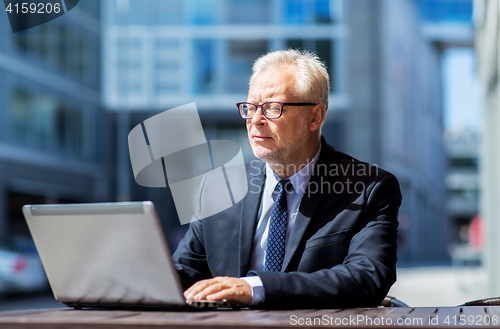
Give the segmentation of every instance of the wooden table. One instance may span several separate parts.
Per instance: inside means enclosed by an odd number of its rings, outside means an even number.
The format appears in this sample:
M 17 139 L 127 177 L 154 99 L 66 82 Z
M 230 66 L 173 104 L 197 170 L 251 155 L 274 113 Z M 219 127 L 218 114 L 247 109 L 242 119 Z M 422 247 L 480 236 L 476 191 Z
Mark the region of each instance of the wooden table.
M 500 327 L 500 306 L 491 306 L 487 307 L 471 306 L 473 307 L 377 308 L 371 308 L 336 310 L 306 310 L 284 311 L 242 310 L 199 311 L 189 312 L 98 310 L 84 310 L 62 309 L 38 310 L 4 312 L 0 313 L 0 329 L 16 328 L 59 329 L 69 329 L 97 328 L 114 329 L 119 328 L 136 329 L 157 328 L 161 327 L 170 328 L 195 328 L 199 329 L 214 328 L 279 328 L 302 327 L 348 327 L 395 328 L 399 327 L 410 328 L 429 328 Z

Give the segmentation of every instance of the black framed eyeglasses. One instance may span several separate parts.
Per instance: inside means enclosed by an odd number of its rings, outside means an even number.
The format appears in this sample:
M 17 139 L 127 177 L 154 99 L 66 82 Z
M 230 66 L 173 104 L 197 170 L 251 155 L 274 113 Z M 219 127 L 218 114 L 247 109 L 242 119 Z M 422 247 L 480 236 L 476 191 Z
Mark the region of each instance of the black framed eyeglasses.
M 314 106 L 318 104 L 312 103 L 294 103 L 272 102 L 265 102 L 260 105 L 247 102 L 241 102 L 236 104 L 238 108 L 240 115 L 243 119 L 251 119 L 254 115 L 260 106 L 264 115 L 268 119 L 276 119 L 281 117 L 283 110 L 283 106 Z

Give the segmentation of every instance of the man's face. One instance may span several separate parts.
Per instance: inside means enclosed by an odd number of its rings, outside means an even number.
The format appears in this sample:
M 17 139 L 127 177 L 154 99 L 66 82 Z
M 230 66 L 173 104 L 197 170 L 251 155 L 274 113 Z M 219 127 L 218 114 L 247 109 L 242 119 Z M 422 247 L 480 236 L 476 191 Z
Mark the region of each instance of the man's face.
M 305 149 L 311 138 L 308 121 L 309 108 L 298 106 L 284 106 L 282 116 L 277 119 L 268 119 L 264 116 L 260 107 L 251 119 L 246 120 L 249 141 L 255 156 L 272 165 L 286 165 L 303 163 L 309 152 Z M 256 104 L 273 101 L 282 102 L 298 102 L 309 101 L 300 99 L 294 93 L 295 73 L 292 67 L 268 68 L 256 76 L 250 86 L 247 101 Z

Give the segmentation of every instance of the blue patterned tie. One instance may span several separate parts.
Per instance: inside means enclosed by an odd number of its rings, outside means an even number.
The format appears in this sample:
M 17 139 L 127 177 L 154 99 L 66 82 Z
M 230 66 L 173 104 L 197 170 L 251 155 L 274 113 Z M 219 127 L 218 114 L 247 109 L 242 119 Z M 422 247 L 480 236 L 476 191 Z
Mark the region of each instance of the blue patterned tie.
M 281 180 L 277 185 L 275 191 L 279 191 L 274 203 L 270 219 L 265 261 L 264 266 L 264 271 L 270 271 L 277 272 L 281 271 L 284 258 L 285 249 L 287 218 L 287 204 L 286 193 L 291 191 L 292 187 L 291 182 L 288 180 Z

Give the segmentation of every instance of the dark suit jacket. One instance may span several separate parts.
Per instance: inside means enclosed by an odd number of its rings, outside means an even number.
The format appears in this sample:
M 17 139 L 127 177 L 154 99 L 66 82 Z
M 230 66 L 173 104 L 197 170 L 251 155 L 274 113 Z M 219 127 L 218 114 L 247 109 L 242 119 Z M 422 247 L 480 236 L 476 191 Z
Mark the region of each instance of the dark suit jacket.
M 282 272 L 249 271 L 255 230 L 258 220 L 257 216 L 265 180 L 265 163 L 257 161 L 248 166 L 249 192 L 239 203 L 220 213 L 190 224 L 189 229 L 174 254 L 174 261 L 185 289 L 199 280 L 220 276 L 240 277 L 250 275 L 259 275 L 263 283 L 266 299 L 260 306 L 264 308 L 337 308 L 375 306 L 379 305 L 396 279 L 397 241 L 397 216 L 402 197 L 397 179 L 391 174 L 373 165 L 361 162 L 345 154 L 336 151 L 322 139 L 322 149 L 307 189 L 304 194 L 286 250 Z

